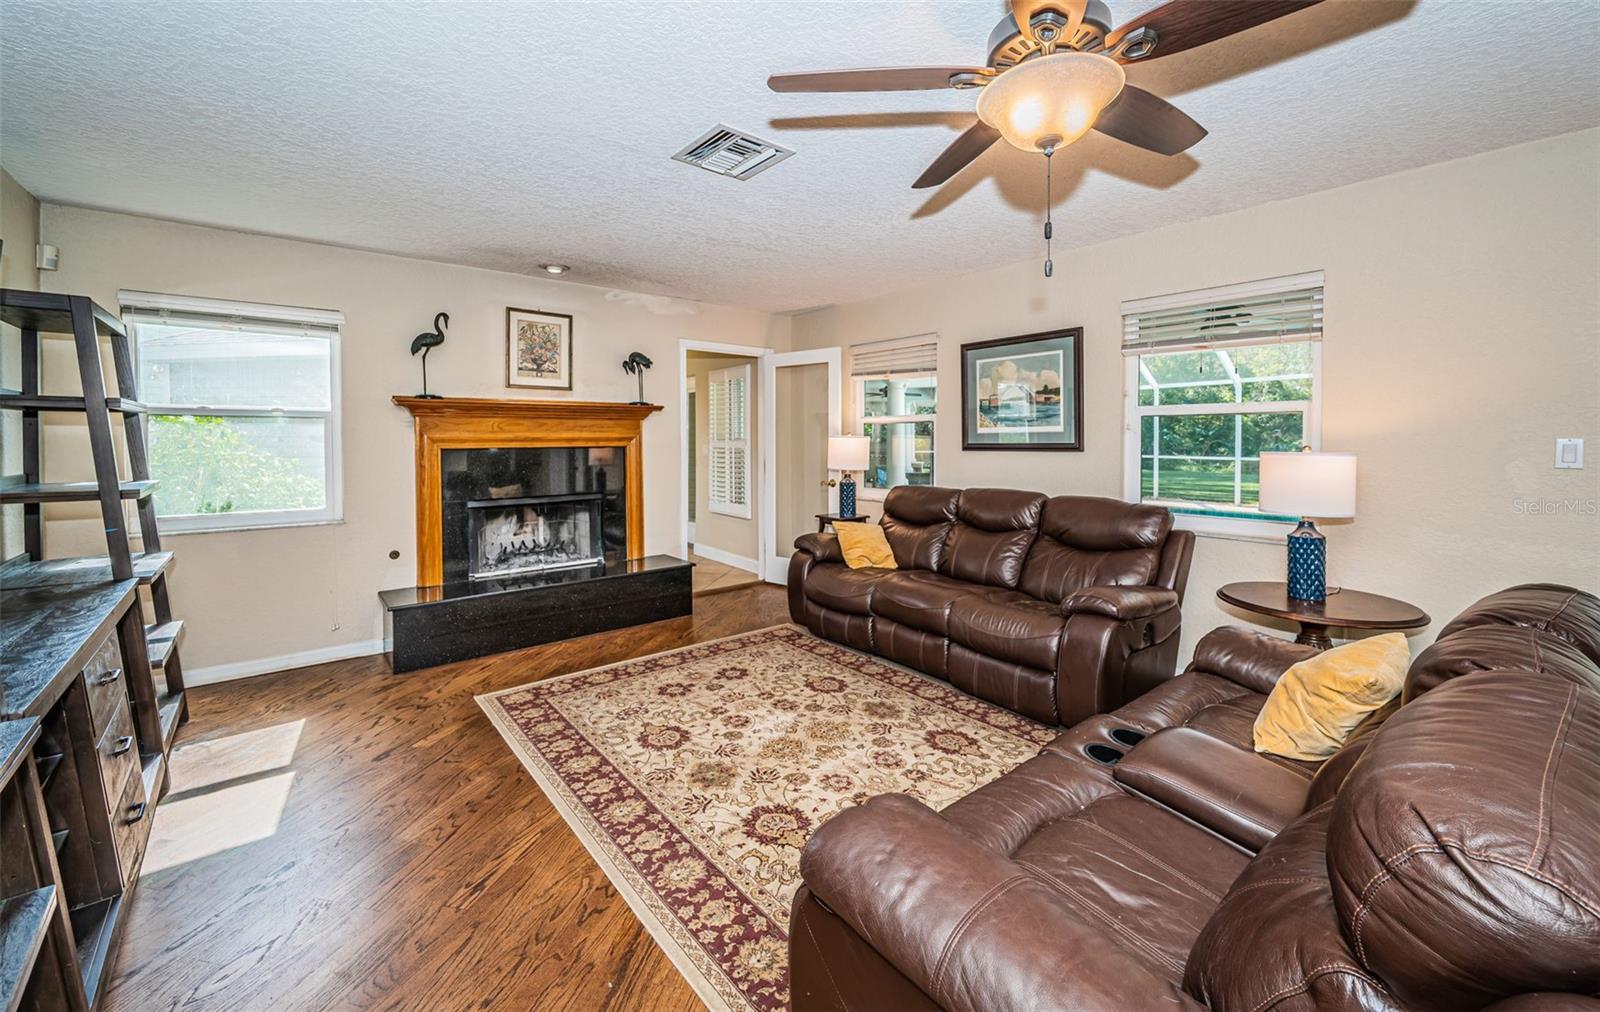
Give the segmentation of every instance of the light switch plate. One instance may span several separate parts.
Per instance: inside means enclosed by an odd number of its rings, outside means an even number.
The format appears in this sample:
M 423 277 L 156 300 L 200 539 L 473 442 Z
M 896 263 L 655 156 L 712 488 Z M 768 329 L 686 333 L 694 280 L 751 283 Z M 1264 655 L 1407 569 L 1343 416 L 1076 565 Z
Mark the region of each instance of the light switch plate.
M 1555 467 L 1559 469 L 1582 469 L 1584 440 L 1580 438 L 1556 438 Z

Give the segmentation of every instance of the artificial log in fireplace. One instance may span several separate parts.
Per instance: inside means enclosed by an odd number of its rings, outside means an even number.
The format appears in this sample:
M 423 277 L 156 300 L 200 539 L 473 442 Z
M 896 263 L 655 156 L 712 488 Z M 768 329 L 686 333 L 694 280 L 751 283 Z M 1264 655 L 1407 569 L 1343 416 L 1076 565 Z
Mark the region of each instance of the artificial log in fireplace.
M 643 557 L 642 421 L 660 406 L 587 402 L 395 397 L 414 416 L 416 449 L 417 586 L 381 592 L 385 613 L 385 649 L 396 672 L 691 613 L 690 564 L 667 556 Z

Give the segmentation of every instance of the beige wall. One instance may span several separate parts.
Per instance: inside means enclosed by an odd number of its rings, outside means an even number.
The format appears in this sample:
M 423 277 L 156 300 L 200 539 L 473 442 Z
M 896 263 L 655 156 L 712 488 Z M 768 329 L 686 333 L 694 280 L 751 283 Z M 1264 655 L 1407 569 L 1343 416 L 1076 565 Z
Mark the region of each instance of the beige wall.
M 1326 271 L 1323 446 L 1360 454 L 1359 516 L 1351 523 L 1328 527 L 1330 583 L 1398 596 L 1425 608 L 1436 620 L 1414 649 L 1471 600 L 1511 583 L 1545 579 L 1600 590 L 1600 300 L 1600 131 L 1589 130 L 1070 251 L 1057 250 L 1052 280 L 1034 260 L 795 317 L 792 345 L 805 348 L 939 332 L 943 392 L 936 422 L 941 485 L 1029 487 L 1049 492 L 1121 496 L 1123 489 L 1123 417 L 1119 303 L 1125 300 L 1319 269 Z M 960 452 L 959 344 L 1074 325 L 1085 327 L 1085 452 L 1061 454 Z M 1185 608 L 1185 658 L 1197 637 L 1221 622 L 1241 621 L 1216 607 L 1214 589 L 1230 580 L 1283 578 L 1283 541 L 1234 541 L 1207 537 L 1199 540 Z M 1589 467 L 1580 471 L 1552 467 L 1557 436 L 1585 437 Z M 1070 230 L 1072 216 L 1093 211 L 1068 202 L 1057 213 L 1057 229 Z M 1550 513 L 1525 506 L 1548 501 Z
M 686 354 L 686 375 L 694 378 L 697 392 L 695 400 L 695 491 L 696 503 L 695 544 L 697 549 L 708 548 L 744 559 L 755 560 L 758 554 L 760 473 L 757 458 L 759 450 L 759 367 L 757 358 L 691 351 Z M 709 400 L 707 394 L 710 372 L 740 365 L 751 366 L 750 437 L 751 467 L 751 517 L 747 519 L 715 513 L 709 507 Z
M 342 333 L 344 521 L 343 525 L 165 536 L 162 542 L 179 553 L 173 576 L 174 610 L 189 623 L 184 656 L 189 671 L 211 667 L 213 676 L 262 670 L 276 658 L 364 653 L 382 633 L 377 591 L 415 582 L 412 432 L 410 417 L 389 398 L 419 390 L 419 365 L 408 353 L 409 341 L 442 310 L 452 315 L 447 342 L 429 355 L 429 389 L 451 396 L 540 397 L 504 387 L 505 307 L 543 308 L 574 315 L 574 392 L 552 397 L 624 401 L 635 397 L 635 380 L 619 367 L 628 352 L 641 350 L 658 364 L 646 377 L 646 397 L 666 406 L 645 423 L 646 551 L 676 552 L 685 508 L 679 481 L 681 420 L 673 373 L 680 338 L 760 346 L 786 343 L 788 320 L 763 313 L 702 304 L 685 304 L 693 313 L 666 316 L 587 286 L 47 204 L 43 208 L 42 235 L 62 249 L 62 270 L 43 279 L 50 290 L 86 294 L 112 308 L 119 288 L 342 310 L 348 319 Z M 81 426 L 61 421 L 46 427 L 46 477 L 65 481 L 91 476 Z M 104 552 L 93 513 L 51 512 L 46 544 L 52 556 Z M 53 341 L 45 360 L 47 390 L 70 393 L 77 383 L 69 344 Z
M 35 266 L 35 248 L 39 240 L 39 202 L 0 167 L 0 239 L 4 240 L 0 256 L 0 287 L 30 290 L 39 289 L 39 272 Z M 13 411 L 0 411 L 0 475 L 20 474 L 22 469 L 21 413 Z M 20 331 L 9 326 L 0 327 L 0 387 L 19 390 L 21 383 Z M 22 523 L 22 505 L 0 506 L 0 559 L 10 558 L 25 551 Z

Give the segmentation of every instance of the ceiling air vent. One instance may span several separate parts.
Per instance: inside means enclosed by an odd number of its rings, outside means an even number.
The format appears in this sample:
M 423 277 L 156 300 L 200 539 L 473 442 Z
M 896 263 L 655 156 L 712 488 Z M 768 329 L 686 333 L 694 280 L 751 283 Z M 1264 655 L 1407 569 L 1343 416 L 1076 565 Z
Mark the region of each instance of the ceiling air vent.
M 793 154 L 791 150 L 720 124 L 671 157 L 675 160 L 696 166 L 718 174 L 739 179 L 747 179 L 769 168 Z

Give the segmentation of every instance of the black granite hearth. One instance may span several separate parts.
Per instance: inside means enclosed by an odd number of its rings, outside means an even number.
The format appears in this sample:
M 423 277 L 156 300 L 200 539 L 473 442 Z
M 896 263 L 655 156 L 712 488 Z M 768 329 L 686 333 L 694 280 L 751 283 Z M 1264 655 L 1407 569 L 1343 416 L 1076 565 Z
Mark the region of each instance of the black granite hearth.
M 670 556 L 658 555 L 634 560 L 610 561 L 590 566 L 546 570 L 500 579 L 454 580 L 437 587 L 395 589 L 379 592 L 385 611 L 385 651 L 394 672 L 399 673 L 578 636 L 692 614 L 691 563 Z

